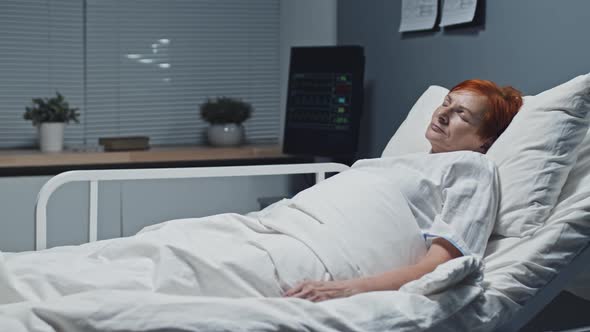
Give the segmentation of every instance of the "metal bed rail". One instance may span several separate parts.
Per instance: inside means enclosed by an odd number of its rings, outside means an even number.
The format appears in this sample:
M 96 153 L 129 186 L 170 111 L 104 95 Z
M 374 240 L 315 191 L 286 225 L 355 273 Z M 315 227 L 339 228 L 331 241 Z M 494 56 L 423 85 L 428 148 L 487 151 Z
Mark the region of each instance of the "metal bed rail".
M 35 250 L 41 250 L 47 248 L 47 205 L 50 197 L 58 188 L 67 183 L 85 181 L 90 183 L 89 190 L 89 242 L 97 241 L 98 195 L 98 181 L 146 180 L 194 178 L 274 175 L 308 174 L 315 173 L 316 183 L 325 179 L 326 173 L 340 172 L 346 170 L 349 166 L 337 163 L 304 163 L 302 164 L 290 164 L 268 165 L 238 166 L 203 167 L 143 169 L 93 170 L 69 171 L 56 175 L 44 184 L 37 197 L 35 209 Z

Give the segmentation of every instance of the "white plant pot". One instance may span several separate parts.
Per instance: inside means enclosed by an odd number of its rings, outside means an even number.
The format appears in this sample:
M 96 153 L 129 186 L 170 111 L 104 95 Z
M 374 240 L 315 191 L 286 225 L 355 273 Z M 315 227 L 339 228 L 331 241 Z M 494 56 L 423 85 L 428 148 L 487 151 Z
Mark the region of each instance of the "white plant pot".
M 244 140 L 244 128 L 241 124 L 229 123 L 227 124 L 212 124 L 208 127 L 207 134 L 209 143 L 214 146 L 236 146 L 242 144 Z
M 61 122 L 49 122 L 45 123 L 41 123 L 38 128 L 39 132 L 39 140 L 40 150 L 43 152 L 58 152 L 63 150 L 64 133 L 65 123 Z

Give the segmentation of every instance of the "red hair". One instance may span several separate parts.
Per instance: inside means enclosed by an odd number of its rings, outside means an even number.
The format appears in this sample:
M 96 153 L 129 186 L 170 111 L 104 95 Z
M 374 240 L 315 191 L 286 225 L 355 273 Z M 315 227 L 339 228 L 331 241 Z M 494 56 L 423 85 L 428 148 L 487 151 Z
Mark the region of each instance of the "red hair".
M 464 81 L 452 88 L 451 92 L 463 90 L 467 90 L 487 97 L 489 106 L 489 110 L 484 113 L 484 117 L 477 134 L 484 139 L 492 139 L 492 142 L 506 129 L 523 104 L 522 95 L 520 91 L 510 86 L 500 87 L 493 82 L 486 80 L 474 79 Z

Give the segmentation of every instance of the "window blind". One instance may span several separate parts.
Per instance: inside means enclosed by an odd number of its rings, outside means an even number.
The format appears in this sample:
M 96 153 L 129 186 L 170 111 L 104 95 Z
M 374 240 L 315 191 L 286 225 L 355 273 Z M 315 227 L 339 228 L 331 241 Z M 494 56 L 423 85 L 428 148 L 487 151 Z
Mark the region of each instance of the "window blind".
M 154 145 L 204 143 L 204 133 L 208 125 L 199 118 L 198 106 L 207 98 L 226 96 L 240 98 L 254 105 L 252 117 L 244 123 L 248 142 L 256 144 L 278 143 L 280 118 L 279 84 L 280 4 L 279 0 L 61 0 L 1 0 L 0 5 L 0 42 L 3 48 L 0 57 L 0 148 L 30 147 L 36 144 L 36 130 L 21 116 L 33 97 L 51 97 L 59 90 L 73 106 L 81 108 L 81 125 L 66 126 L 65 147 L 82 144 L 96 145 L 98 137 L 120 135 L 148 135 Z
M 0 148 L 30 147 L 36 144 L 36 131 L 30 122 L 23 119 L 25 108 L 34 97 L 52 97 L 58 91 L 63 94 L 72 106 L 81 108 L 83 103 L 83 27 L 82 2 L 77 0 L 1 0 L 0 6 L 0 44 L 2 49 L 0 56 Z M 65 129 L 65 144 L 81 144 L 83 135 L 83 126 L 71 125 Z
M 173 0 L 86 0 L 86 99 L 85 136 L 88 144 L 95 144 L 98 137 L 117 135 L 148 135 L 153 145 L 204 143 L 207 124 L 199 118 L 199 105 L 208 98 L 222 96 L 236 97 L 253 104 L 254 110 L 250 119 L 244 123 L 248 142 L 258 144 L 278 142 L 280 115 L 279 65 L 280 9 L 278 0 L 202 0 L 196 1 Z

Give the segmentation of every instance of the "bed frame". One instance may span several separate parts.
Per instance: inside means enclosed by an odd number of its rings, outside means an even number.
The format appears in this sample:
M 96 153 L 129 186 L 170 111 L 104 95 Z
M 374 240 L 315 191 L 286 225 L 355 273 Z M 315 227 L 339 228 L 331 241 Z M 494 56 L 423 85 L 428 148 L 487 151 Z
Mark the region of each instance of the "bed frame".
M 204 167 L 178 168 L 136 169 L 99 170 L 68 171 L 57 175 L 48 180 L 40 190 L 37 199 L 35 210 L 35 250 L 47 249 L 47 206 L 49 198 L 58 188 L 67 183 L 84 181 L 89 183 L 89 228 L 88 241 L 93 242 L 97 240 L 98 196 L 98 181 L 104 181 L 141 180 L 222 177 L 275 175 L 305 174 L 315 173 L 316 183 L 325 179 L 326 173 L 342 172 L 350 167 L 346 165 L 337 163 L 304 163 L 300 164 L 289 164 L 267 165 L 240 166 Z
M 542 288 L 537 291 L 535 295 L 530 298 L 521 309 L 516 312 L 507 322 L 499 326 L 496 330 L 498 331 L 517 332 L 530 321 L 546 306 L 580 273 L 588 271 L 588 262 L 590 262 L 590 242 L 570 261 L 568 265 L 561 269 L 557 275 Z M 578 331 L 590 331 L 590 325 L 583 330 Z
M 306 163 L 298 164 L 210 167 L 175 168 L 142 169 L 98 170 L 69 171 L 57 175 L 46 182 L 39 192 L 35 209 L 35 250 L 45 249 L 47 245 L 47 206 L 49 198 L 58 188 L 67 183 L 84 181 L 90 183 L 89 190 L 89 231 L 88 238 L 89 242 L 97 241 L 98 193 L 98 181 L 144 180 L 193 178 L 275 175 L 305 174 L 315 173 L 316 183 L 325 179 L 327 173 L 334 173 L 346 170 L 349 166 L 337 163 Z M 581 250 L 567 266 L 544 287 L 537 292 L 510 320 L 496 329 L 498 331 L 518 331 L 558 295 L 577 274 L 587 269 L 587 264 L 590 260 L 590 242 L 585 248 Z

